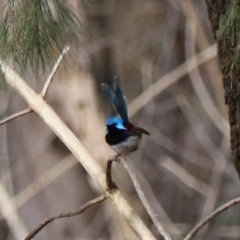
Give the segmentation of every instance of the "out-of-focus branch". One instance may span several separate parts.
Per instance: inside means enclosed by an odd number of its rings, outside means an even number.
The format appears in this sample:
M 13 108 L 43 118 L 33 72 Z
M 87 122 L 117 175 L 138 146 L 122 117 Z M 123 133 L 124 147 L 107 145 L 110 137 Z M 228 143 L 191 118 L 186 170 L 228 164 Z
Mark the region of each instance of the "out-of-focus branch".
M 73 156 L 69 154 L 69 156 L 65 158 L 56 164 L 41 176 L 35 181 L 30 184 L 26 189 L 16 195 L 15 196 L 12 200 L 15 202 L 15 207 L 19 208 L 32 198 L 52 182 L 54 181 L 69 169 L 74 166 L 77 162 Z M 0 219 L 1 221 L 1 216 Z
M 229 139 L 229 124 L 225 118 L 222 115 L 216 105 L 213 101 L 208 90 L 207 89 L 204 83 L 200 73 L 198 69 L 196 68 L 194 69 L 189 70 L 189 74 L 192 86 L 193 86 L 195 92 L 198 97 L 203 108 L 206 112 L 213 123 L 226 138 Z M 196 31 L 196 25 L 194 25 L 194 21 L 192 22 L 188 21 L 186 25 L 186 29 L 185 34 L 186 34 L 185 49 L 186 57 L 189 58 L 190 56 L 194 56 L 196 53 L 195 45 Z M 191 32 L 190 33 L 189 28 L 191 28 Z
M 80 214 L 84 212 L 86 209 L 104 201 L 107 198 L 106 195 L 103 195 L 101 196 L 89 201 L 83 205 L 82 205 L 80 209 L 76 211 L 65 213 L 60 214 L 55 216 L 52 216 L 46 219 L 37 227 L 25 238 L 23 239 L 26 240 L 30 240 L 40 231 L 47 225 L 51 222 L 57 219 L 69 217 L 75 216 Z
M 13 203 L 1 182 L 0 183 L 0 209 L 2 214 L 13 234 L 16 239 L 23 239 L 25 235 L 26 237 L 27 231 L 20 218 Z
M 188 240 L 192 239 L 199 230 L 207 223 L 218 215 L 226 210 L 231 207 L 239 203 L 240 203 L 240 197 L 235 199 L 234 199 L 228 202 L 220 207 L 210 214 L 204 219 L 195 226 L 187 235 L 184 239 L 184 240 Z
M 183 77 L 184 75 L 188 74 L 188 72 L 192 70 L 213 58 L 216 57 L 216 44 L 213 44 L 213 45 L 196 55 L 192 57 L 187 60 L 182 64 L 170 72 L 153 84 L 145 91 L 136 98 L 130 103 L 128 107 L 129 111 L 129 116 L 131 116 L 135 114 L 144 106 L 153 99 L 153 98 Z
M 204 196 L 206 196 L 209 190 L 209 186 L 204 183 L 200 181 L 196 178 L 193 176 L 182 167 L 178 164 L 174 160 L 167 156 L 163 156 L 161 160 L 159 160 L 159 163 L 165 168 L 173 174 L 182 182 L 187 186 L 197 192 L 198 192 Z
M 184 0 L 179 2 L 181 5 L 181 13 L 182 13 L 186 16 L 187 22 L 196 26 L 196 31 L 198 34 L 198 36 L 195 41 L 199 50 L 201 51 L 207 48 L 211 45 L 211 40 L 210 42 L 209 36 L 206 30 L 203 26 L 202 19 L 200 19 L 197 9 L 194 5 L 194 3 L 190 0 Z M 205 68 L 209 74 L 209 79 L 212 83 L 212 84 L 216 90 L 217 89 L 216 93 L 216 97 L 221 101 L 223 97 L 223 92 L 221 78 L 222 80 L 222 76 L 219 67 L 218 61 L 210 61 L 209 64 L 205 64 Z M 226 121 L 224 118 L 223 122 Z M 219 108 L 222 105 L 220 104 Z M 221 111 L 218 112 L 221 114 Z
M 83 166 L 90 175 L 98 182 L 105 193 L 112 202 L 118 211 L 126 220 L 138 236 L 142 239 L 156 239 L 142 221 L 136 214 L 131 207 L 118 190 L 109 192 L 107 189 L 105 178 L 105 174 L 103 170 L 96 161 L 87 151 L 76 137 L 57 115 L 52 109 L 44 100 L 41 96 L 37 95 L 25 82 L 20 76 L 4 63 L 5 62 L 0 61 L 2 71 L 5 76 L 6 82 L 16 90 L 25 100 L 33 111 L 38 114 L 63 142 Z

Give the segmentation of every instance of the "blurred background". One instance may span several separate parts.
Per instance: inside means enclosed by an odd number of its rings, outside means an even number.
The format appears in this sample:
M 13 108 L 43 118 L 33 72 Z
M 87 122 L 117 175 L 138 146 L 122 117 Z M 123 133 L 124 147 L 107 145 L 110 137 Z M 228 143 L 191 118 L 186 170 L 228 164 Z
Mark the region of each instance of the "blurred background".
M 196 0 L 168 0 L 164 1 L 152 0 L 146 1 L 136 0 L 106 1 L 76 1 L 71 3 L 80 14 L 85 29 L 84 36 L 81 41 L 73 41 L 70 52 L 58 71 L 47 95 L 47 100 L 50 105 L 77 136 L 95 159 L 105 168 L 107 158 L 115 154 L 105 142 L 105 119 L 116 114 L 101 91 L 100 84 L 104 82 L 111 84 L 114 75 L 119 75 L 129 106 L 129 114 L 133 123 L 148 130 L 152 135 L 144 137 L 139 150 L 129 157 L 143 190 L 147 197 L 159 220 L 174 239 L 181 239 L 204 217 L 217 207 L 240 195 L 239 180 L 231 159 L 227 110 L 225 106 L 221 75 L 218 65 L 215 42 L 212 35 L 205 2 Z M 5 196 L 11 199 L 19 215 L 18 222 L 7 223 L 0 213 L 0 240 L 22 239 L 16 236 L 29 232 L 47 217 L 69 211 L 78 209 L 84 203 L 100 194 L 98 187 L 89 177 L 83 168 L 58 138 L 38 116 L 32 113 L 0 126 L 0 166 L 1 186 L 0 203 L 2 208 L 7 205 Z M 91 208 L 79 216 L 55 221 L 42 230 L 34 239 L 67 239 L 130 240 L 138 239 L 108 200 L 101 204 Z M 240 210 L 240 206 L 235 206 L 224 212 L 199 232 L 194 239 L 240 239 L 239 216 L 235 213 Z M 115 164 L 113 171 L 114 179 L 123 194 L 157 238 L 161 238 L 139 199 L 127 172 L 121 164 Z M 26 104 L 16 92 L 9 88 L 0 93 L 0 113 L 2 119 L 26 108 Z M 35 91 L 40 92 L 52 66 L 36 80 L 30 73 L 26 78 L 28 83 Z

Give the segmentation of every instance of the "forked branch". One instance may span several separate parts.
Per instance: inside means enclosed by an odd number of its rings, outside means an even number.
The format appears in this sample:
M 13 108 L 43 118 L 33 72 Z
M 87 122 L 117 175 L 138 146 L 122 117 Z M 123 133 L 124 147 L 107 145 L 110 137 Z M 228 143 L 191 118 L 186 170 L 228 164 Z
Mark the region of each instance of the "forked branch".
M 49 88 L 55 74 L 59 66 L 63 59 L 64 55 L 68 52 L 69 48 L 68 44 L 63 50 L 57 61 L 52 70 L 48 78 L 45 83 L 42 91 L 40 95 L 45 99 Z M 28 108 L 22 111 L 12 115 L 6 118 L 1 121 L 0 120 L 0 125 L 2 125 L 10 121 L 27 114 L 33 112 L 30 108 Z

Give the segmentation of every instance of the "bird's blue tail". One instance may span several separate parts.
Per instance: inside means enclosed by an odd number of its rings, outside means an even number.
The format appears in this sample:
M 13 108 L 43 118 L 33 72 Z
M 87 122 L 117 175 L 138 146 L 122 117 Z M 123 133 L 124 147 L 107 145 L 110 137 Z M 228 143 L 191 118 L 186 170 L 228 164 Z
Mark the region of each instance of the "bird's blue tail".
M 119 78 L 116 75 L 113 80 L 113 90 L 110 88 L 108 84 L 104 83 L 101 84 L 102 89 L 105 94 L 112 104 L 116 110 L 119 114 L 121 118 L 127 121 L 128 121 L 128 117 L 126 101 L 125 97 L 123 94 L 120 84 Z

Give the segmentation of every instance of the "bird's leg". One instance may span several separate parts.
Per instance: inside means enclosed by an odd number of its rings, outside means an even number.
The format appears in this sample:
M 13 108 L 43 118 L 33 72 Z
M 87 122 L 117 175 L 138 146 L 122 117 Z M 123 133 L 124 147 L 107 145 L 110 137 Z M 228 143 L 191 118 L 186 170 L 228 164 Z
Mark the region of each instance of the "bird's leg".
M 112 177 L 111 171 L 112 167 L 112 163 L 115 161 L 119 161 L 119 156 L 121 155 L 117 154 L 116 156 L 112 157 L 107 161 L 106 174 L 106 180 L 107 190 L 109 190 L 109 191 L 114 189 L 118 189 L 118 188 L 115 182 L 113 182 Z

